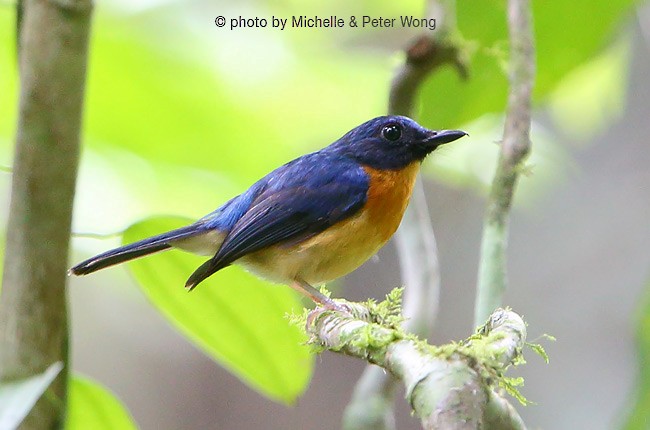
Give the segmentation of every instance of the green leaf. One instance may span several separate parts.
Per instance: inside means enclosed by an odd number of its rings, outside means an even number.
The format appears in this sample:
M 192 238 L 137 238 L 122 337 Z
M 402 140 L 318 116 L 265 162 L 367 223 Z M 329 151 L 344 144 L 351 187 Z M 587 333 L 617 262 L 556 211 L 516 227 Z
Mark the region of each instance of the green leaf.
M 4 383 L 0 384 L 0 429 L 4 429 L 8 430 L 16 428 L 25 418 L 38 400 L 63 368 L 62 362 L 56 362 L 48 367 L 43 373 L 18 381 Z
M 84 430 L 88 429 L 99 430 L 133 430 L 138 429 L 129 413 L 112 393 L 99 384 L 83 376 L 74 375 L 70 382 L 68 396 L 68 410 L 66 420 L 66 430 Z
M 253 388 L 272 399 L 291 404 L 305 389 L 310 379 L 313 363 L 313 359 L 304 343 L 307 337 L 300 329 L 290 324 L 286 317 L 286 313 L 299 312 L 302 308 L 293 291 L 288 287 L 271 285 L 253 277 L 237 267 L 226 268 L 205 281 L 195 290 L 189 293 L 183 287 L 187 278 L 207 258 L 195 256 L 178 250 L 173 250 L 134 261 L 128 265 L 145 294 L 170 322 L 211 357 Z M 133 225 L 125 232 L 123 240 L 127 243 L 190 223 L 186 219 L 163 217 L 155 217 Z
M 626 424 L 623 428 L 626 430 L 646 430 L 650 425 L 650 282 L 646 287 L 645 298 L 642 305 L 637 328 L 637 342 L 639 371 L 636 380 L 637 385 L 633 397 L 627 404 L 633 405 Z

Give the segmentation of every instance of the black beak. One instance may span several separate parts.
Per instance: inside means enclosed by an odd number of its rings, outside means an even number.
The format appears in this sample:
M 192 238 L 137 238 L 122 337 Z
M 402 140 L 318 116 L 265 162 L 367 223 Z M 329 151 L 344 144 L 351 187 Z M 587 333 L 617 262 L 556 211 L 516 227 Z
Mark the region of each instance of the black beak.
M 459 130 L 444 130 L 440 131 L 430 131 L 428 136 L 424 142 L 426 146 L 427 146 L 432 150 L 439 146 L 456 140 L 468 135 L 466 132 Z

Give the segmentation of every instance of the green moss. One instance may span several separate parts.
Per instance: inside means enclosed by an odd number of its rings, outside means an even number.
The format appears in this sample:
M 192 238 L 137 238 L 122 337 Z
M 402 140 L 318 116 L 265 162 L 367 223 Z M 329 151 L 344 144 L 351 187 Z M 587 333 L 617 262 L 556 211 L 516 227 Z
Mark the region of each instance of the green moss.
M 303 329 L 306 325 L 307 319 L 309 314 L 311 310 L 307 308 L 303 308 L 301 313 L 296 313 L 294 312 L 285 314 L 285 318 L 289 321 L 289 323 Z
M 305 327 L 307 321 L 316 325 L 320 319 L 334 315 L 338 318 L 337 324 L 353 323 L 356 319 L 367 323 L 350 331 L 342 329 L 336 351 L 362 357 L 370 362 L 381 365 L 385 357 L 386 349 L 394 342 L 401 340 L 411 340 L 422 353 L 444 360 L 462 360 L 481 377 L 485 389 L 502 389 L 524 405 L 531 403 L 518 390 L 524 384 L 524 379 L 504 376 L 508 367 L 524 364 L 522 348 L 517 349 L 512 360 L 504 366 L 502 356 L 508 352 L 507 345 L 500 348 L 495 346 L 508 337 L 508 331 L 517 331 L 519 326 L 508 321 L 502 326 L 503 321 L 488 321 L 465 340 L 438 346 L 433 346 L 411 334 L 404 331 L 402 325 L 404 320 L 401 310 L 403 288 L 394 288 L 381 303 L 371 300 L 360 303 L 347 303 L 353 316 L 339 315 L 334 311 L 321 311 L 315 316 L 310 316 L 310 311 L 306 310 L 300 315 L 290 315 L 290 322 Z M 525 343 L 534 351 L 548 361 L 548 356 L 540 344 Z M 312 337 L 309 342 L 315 352 L 320 352 L 328 348 Z M 502 329 L 496 330 L 494 324 Z M 326 295 L 327 290 L 320 290 Z
M 368 308 L 372 322 L 379 324 L 385 327 L 393 329 L 397 331 L 402 331 L 402 324 L 404 320 L 402 313 L 402 298 L 404 287 L 399 287 L 394 289 L 386 295 L 386 299 L 383 301 L 378 303 L 374 300 L 369 300 L 362 304 Z
M 502 375 L 497 381 L 499 387 L 503 388 L 507 393 L 519 401 L 523 405 L 525 406 L 532 403 L 521 394 L 517 387 L 520 387 L 524 385 L 524 379 L 521 377 L 512 378 L 514 377 L 507 377 Z
M 527 342 L 524 344 L 530 348 L 541 357 L 542 357 L 547 364 L 549 363 L 549 357 L 542 345 L 538 343 L 533 343 Z M 552 336 L 547 334 L 543 334 L 541 337 L 550 341 L 556 341 L 555 337 Z

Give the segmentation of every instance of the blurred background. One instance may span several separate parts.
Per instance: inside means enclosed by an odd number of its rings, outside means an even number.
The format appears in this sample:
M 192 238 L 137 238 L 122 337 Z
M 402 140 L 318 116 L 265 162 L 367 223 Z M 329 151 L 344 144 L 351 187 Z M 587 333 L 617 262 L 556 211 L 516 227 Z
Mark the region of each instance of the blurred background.
M 120 244 L 122 231 L 129 240 L 182 220 L 158 216 L 197 218 L 211 211 L 270 170 L 302 154 L 320 148 L 368 118 L 385 114 L 390 78 L 403 59 L 399 51 L 422 29 L 270 29 L 271 16 L 321 15 L 423 16 L 423 1 L 303 2 L 123 0 L 97 3 L 90 48 L 82 156 L 75 208 L 73 258 L 75 262 Z M 538 59 L 532 154 L 518 188 L 511 226 L 507 304 L 527 319 L 530 340 L 543 343 L 550 357 L 550 365 L 528 350 L 526 364 L 512 373 L 526 378 L 522 393 L 534 404 L 517 407 L 530 428 L 597 429 L 622 428 L 647 383 L 639 369 L 638 339 L 649 349 L 650 333 L 637 327 L 648 311 L 645 288 L 650 280 L 650 84 L 650 6 L 637 1 L 550 1 L 534 4 Z M 284 311 L 300 307 L 288 288 L 266 285 L 234 267 L 216 276 L 187 300 L 181 284 L 202 259 L 164 254 L 130 267 L 117 267 L 83 278 L 70 278 L 73 370 L 98 381 L 119 397 L 141 429 L 339 429 L 341 416 L 365 363 L 325 352 L 311 364 L 295 328 L 285 329 Z M 428 80 L 421 94 L 417 120 L 429 128 L 464 128 L 472 137 L 436 152 L 424 165 L 425 187 L 438 243 L 442 280 L 441 306 L 431 343 L 463 339 L 471 333 L 479 246 L 486 193 L 494 170 L 506 98 L 507 36 L 504 1 L 471 2 L 457 1 L 458 39 L 469 62 L 470 78 L 463 82 L 452 68 L 443 68 Z M 0 7 L 0 165 L 10 166 L 17 113 L 14 4 L 2 3 Z M 392 242 L 367 264 L 332 287 L 336 294 L 352 300 L 379 299 L 400 283 L 397 259 Z M 255 335 L 274 340 L 263 347 L 290 388 L 274 391 L 255 374 L 258 363 L 240 364 L 256 354 L 238 327 L 257 327 Z M 0 220 L 6 223 L 11 174 L 0 172 Z M 200 302 L 219 295 L 215 307 L 201 307 L 194 322 L 184 320 L 195 308 L 175 308 L 180 301 Z M 268 18 L 268 28 L 230 28 L 231 17 Z M 398 398 L 398 429 L 421 428 Z M 650 423 L 635 418 L 628 428 L 650 428 Z M 650 410 L 649 396 L 639 402 L 636 410 Z M 216 16 L 226 16 L 226 27 L 215 27 Z M 555 343 L 540 338 L 545 332 L 558 338 Z M 264 376 L 273 379 L 273 366 Z

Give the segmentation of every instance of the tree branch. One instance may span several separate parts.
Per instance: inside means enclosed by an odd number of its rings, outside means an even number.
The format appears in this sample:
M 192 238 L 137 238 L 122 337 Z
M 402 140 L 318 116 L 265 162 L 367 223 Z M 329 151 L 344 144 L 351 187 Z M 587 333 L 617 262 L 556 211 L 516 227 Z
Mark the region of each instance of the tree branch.
M 365 306 L 350 303 L 350 315 L 318 308 L 309 313 L 307 327 L 312 342 L 327 349 L 363 359 L 382 367 L 404 383 L 406 391 L 406 398 L 425 429 L 521 429 L 526 428 L 517 413 L 494 389 L 504 381 L 503 373 L 508 366 L 520 360 L 526 336 L 526 328 L 522 319 L 515 313 L 508 310 L 498 309 L 478 332 L 463 343 L 434 347 L 407 334 L 396 326 L 391 326 L 390 319 L 375 306 Z
M 21 8 L 19 65 L 21 91 L 12 181 L 12 194 L 8 224 L 0 313 L 0 381 L 12 381 L 41 373 L 54 362 L 61 361 L 65 367 L 50 388 L 51 395 L 43 396 L 22 425 L 26 428 L 62 428 L 65 416 L 68 350 L 67 311 L 65 284 L 73 199 L 78 161 L 83 95 L 92 4 L 90 0 L 61 0 L 55 1 L 25 0 L 18 3 Z
M 506 257 L 509 213 L 519 171 L 530 149 L 531 99 L 535 73 L 535 54 L 533 38 L 532 21 L 529 0 L 508 0 L 508 21 L 510 37 L 510 90 L 502 144 L 497 167 L 488 202 L 484 225 L 478 274 L 477 299 L 475 307 L 475 325 L 480 324 L 496 308 L 502 305 L 502 299 L 506 286 Z

